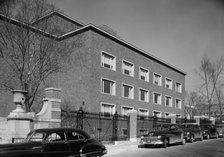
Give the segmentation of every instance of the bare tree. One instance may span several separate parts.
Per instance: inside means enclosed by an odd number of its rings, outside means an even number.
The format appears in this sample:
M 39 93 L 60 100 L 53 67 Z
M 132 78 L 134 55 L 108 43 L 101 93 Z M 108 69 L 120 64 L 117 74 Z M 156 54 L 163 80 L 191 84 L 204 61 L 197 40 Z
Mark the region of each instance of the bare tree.
M 203 82 L 201 86 L 201 88 L 200 93 L 204 96 L 206 97 L 207 102 L 209 109 L 209 119 L 211 116 L 211 106 L 214 102 L 215 104 L 215 96 L 217 97 L 219 94 L 219 90 L 220 86 L 218 82 L 220 82 L 222 78 L 223 77 L 221 77 L 224 70 L 224 65 L 223 58 L 220 59 L 215 62 L 212 62 L 211 59 L 207 58 L 203 58 L 200 66 L 199 71 L 197 71 L 197 73 L 200 77 Z
M 25 106 L 26 111 L 30 111 L 40 87 L 43 82 L 51 75 L 55 74 L 63 68 L 64 63 L 69 57 L 73 49 L 78 45 L 75 40 L 71 42 L 67 40 L 58 42 L 55 35 L 48 35 L 58 30 L 53 23 L 47 21 L 39 23 L 35 23 L 35 28 L 33 23 L 41 17 L 53 11 L 57 10 L 54 6 L 48 3 L 44 0 L 14 0 L 9 3 L 3 3 L 5 7 L 1 7 L 0 13 L 3 20 L 0 20 L 0 52 L 1 76 L 0 87 L 10 90 L 16 89 L 23 89 L 27 91 Z M 12 21 L 18 25 L 11 24 Z M 11 20 L 6 20 L 10 18 Z

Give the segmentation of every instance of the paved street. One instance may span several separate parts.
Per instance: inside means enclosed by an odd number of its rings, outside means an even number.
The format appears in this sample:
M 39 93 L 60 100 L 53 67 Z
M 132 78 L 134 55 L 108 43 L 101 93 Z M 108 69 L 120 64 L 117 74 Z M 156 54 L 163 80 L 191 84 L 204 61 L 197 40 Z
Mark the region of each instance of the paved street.
M 224 138 L 218 138 L 220 139 L 215 139 L 193 142 L 195 143 L 188 143 L 185 145 L 173 145 L 166 148 L 137 148 L 137 143 L 122 144 L 114 145 L 107 145 L 108 153 L 105 157 L 113 157 L 117 156 L 124 157 L 150 157 L 148 156 L 155 157 L 219 157 L 224 156 Z

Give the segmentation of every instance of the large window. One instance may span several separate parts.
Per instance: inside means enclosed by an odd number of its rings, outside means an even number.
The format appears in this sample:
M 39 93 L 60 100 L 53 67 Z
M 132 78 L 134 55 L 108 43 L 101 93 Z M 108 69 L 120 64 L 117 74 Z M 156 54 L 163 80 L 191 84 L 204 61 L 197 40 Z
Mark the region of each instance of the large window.
M 172 80 L 168 78 L 166 78 L 165 81 L 165 88 L 173 90 L 172 89 Z
M 122 73 L 130 76 L 134 76 L 134 64 L 131 63 L 127 61 L 123 60 L 122 65 Z
M 165 96 L 165 105 L 171 107 L 172 107 L 172 97 L 168 96 Z
M 133 99 L 134 97 L 134 87 L 130 86 L 131 85 L 122 84 L 122 87 L 123 91 L 122 89 L 123 93 L 123 97 Z
M 159 111 L 153 111 L 153 116 L 155 116 L 161 118 L 161 112 Z
M 176 82 L 175 85 L 175 90 L 180 93 L 182 93 L 182 84 L 178 82 Z
M 139 79 L 143 80 L 148 82 L 149 80 L 149 70 L 148 70 L 144 68 L 140 67 L 139 70 Z
M 102 51 L 101 62 L 102 67 L 104 67 L 112 70 L 116 70 L 116 61 L 115 57 L 107 53 L 103 52 Z
M 102 93 L 113 95 L 115 95 L 115 82 L 107 79 L 102 79 Z
M 123 106 L 122 105 L 121 111 L 122 115 L 128 115 L 128 111 L 135 109 L 133 107 Z
M 141 117 L 145 117 L 149 116 L 149 110 L 145 109 L 139 109 L 139 116 Z
M 159 93 L 153 93 L 153 100 L 154 104 L 161 104 L 161 94 Z
M 149 102 L 149 91 L 144 89 L 139 89 L 139 99 L 140 101 Z
M 179 99 L 175 99 L 175 107 L 181 109 L 182 103 L 183 102 Z
M 102 103 L 101 106 L 101 111 L 105 116 L 109 116 L 114 115 L 115 111 L 115 105 L 114 104 Z
M 153 78 L 153 83 L 158 85 L 159 86 L 163 85 L 162 84 L 162 79 L 161 75 L 154 73 Z

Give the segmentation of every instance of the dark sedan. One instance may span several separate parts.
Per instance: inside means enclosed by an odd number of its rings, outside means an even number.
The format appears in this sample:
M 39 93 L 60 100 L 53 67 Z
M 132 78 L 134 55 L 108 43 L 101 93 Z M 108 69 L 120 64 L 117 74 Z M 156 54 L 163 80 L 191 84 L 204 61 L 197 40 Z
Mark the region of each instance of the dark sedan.
M 107 153 L 106 147 L 96 140 L 92 138 L 85 132 L 81 130 L 72 128 L 55 128 L 51 129 L 39 129 L 31 131 L 28 135 L 24 142 L 12 144 L 4 144 L 0 145 L 0 157 L 41 157 L 77 157 L 95 157 L 102 156 Z
M 214 138 L 218 138 L 218 132 L 216 126 L 213 124 L 201 124 L 201 127 L 203 131 L 203 138 L 206 139 Z
M 187 141 L 192 142 L 197 139 L 201 140 L 202 142 L 203 138 L 203 133 L 202 129 L 201 129 L 199 124 L 195 123 L 184 123 L 180 125 L 182 126 L 181 127 L 185 133 L 185 135 L 187 139 Z
M 159 145 L 164 147 L 165 149 L 169 144 L 180 143 L 184 145 L 186 141 L 186 139 L 184 135 L 184 133 L 177 124 L 160 124 L 162 125 L 157 125 L 157 126 L 154 131 L 149 132 L 148 134 L 141 137 L 138 147 L 152 146 L 156 146 Z

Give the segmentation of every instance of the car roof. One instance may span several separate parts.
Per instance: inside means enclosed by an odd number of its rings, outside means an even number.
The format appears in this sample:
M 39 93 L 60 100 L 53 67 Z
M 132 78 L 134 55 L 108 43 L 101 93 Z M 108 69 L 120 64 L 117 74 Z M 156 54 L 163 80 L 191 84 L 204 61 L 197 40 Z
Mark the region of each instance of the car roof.
M 47 133 L 58 132 L 64 132 L 67 131 L 65 132 L 72 131 L 76 131 L 81 132 L 86 134 L 87 133 L 83 131 L 83 130 L 75 128 L 69 127 L 63 127 L 59 128 L 44 128 L 32 130 L 35 132 L 43 132 Z

